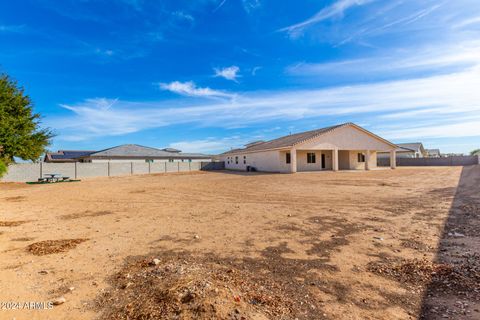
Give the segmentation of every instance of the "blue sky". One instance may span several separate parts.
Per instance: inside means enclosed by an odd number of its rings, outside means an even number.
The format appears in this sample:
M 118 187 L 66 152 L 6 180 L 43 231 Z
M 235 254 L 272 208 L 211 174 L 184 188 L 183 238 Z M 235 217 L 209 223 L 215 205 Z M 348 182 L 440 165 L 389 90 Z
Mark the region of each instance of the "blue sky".
M 0 72 L 6 72 L 24 86 L 43 118 L 43 124 L 57 132 L 50 149 L 100 149 L 124 143 L 135 143 L 157 147 L 170 146 L 193 152 L 221 152 L 253 140 L 266 139 L 344 122 L 354 122 L 394 142 L 422 141 L 427 148 L 439 148 L 446 152 L 467 152 L 480 146 L 480 2 L 476 0 L 376 0 L 298 1 L 236 0 L 159 1 L 125 0 L 112 1 L 64 0 L 12 1 L 0 0 Z

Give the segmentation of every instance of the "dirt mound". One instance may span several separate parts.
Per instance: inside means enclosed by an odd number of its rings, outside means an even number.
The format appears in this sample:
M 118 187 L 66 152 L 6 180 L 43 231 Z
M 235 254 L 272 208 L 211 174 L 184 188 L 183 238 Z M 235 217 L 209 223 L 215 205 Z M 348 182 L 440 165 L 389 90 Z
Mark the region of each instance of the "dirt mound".
M 56 253 L 65 252 L 76 247 L 79 244 L 89 239 L 63 239 L 61 240 L 47 240 L 39 242 L 33 243 L 26 247 L 26 250 L 31 253 L 38 256 L 51 254 Z
M 293 302 L 281 289 L 275 282 L 257 282 L 254 275 L 243 269 L 205 259 L 194 259 L 188 256 L 174 255 L 159 259 L 149 258 L 131 261 L 111 279 L 113 288 L 99 297 L 96 303 L 101 312 L 101 319 L 258 319 L 293 319 Z

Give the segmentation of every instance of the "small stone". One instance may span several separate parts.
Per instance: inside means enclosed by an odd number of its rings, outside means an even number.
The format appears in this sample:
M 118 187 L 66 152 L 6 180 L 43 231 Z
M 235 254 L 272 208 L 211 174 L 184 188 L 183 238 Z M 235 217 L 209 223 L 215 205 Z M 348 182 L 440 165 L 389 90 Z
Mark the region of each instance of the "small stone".
M 73 287 L 69 287 L 68 290 L 71 292 L 76 289 L 74 288 L 76 287 L 71 286 Z
M 47 270 L 42 270 L 38 272 L 40 274 L 45 275 L 49 273 Z
M 152 262 L 153 264 L 154 265 L 159 265 L 161 261 L 159 259 L 155 258 L 155 260 L 154 258 Z
M 200 236 L 196 234 L 194 235 L 194 239 L 200 239 Z
M 53 305 L 60 305 L 66 302 L 66 299 L 64 297 L 61 297 L 54 299 L 52 302 Z

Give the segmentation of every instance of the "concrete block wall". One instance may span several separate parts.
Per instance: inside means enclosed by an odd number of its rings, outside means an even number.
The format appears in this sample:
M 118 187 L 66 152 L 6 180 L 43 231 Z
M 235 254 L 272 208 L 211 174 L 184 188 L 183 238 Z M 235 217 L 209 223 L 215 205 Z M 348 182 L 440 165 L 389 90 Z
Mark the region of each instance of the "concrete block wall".
M 78 179 L 91 177 L 124 176 L 124 175 L 156 173 L 177 172 L 184 172 L 204 170 L 221 170 L 225 168 L 223 162 L 173 162 L 141 163 L 132 162 L 116 163 L 110 163 L 106 162 L 104 163 L 28 163 L 10 165 L 6 174 L 0 180 L 3 182 L 20 182 L 35 181 L 46 174 L 51 173 L 59 174 L 70 177 L 72 179 Z
M 475 165 L 480 164 L 480 156 L 453 156 L 455 157 L 431 158 L 397 158 L 396 161 L 397 166 L 462 166 Z M 377 158 L 378 166 L 390 166 L 390 158 Z
M 77 173 L 76 178 L 94 177 L 109 176 L 109 168 L 108 163 L 76 163 Z

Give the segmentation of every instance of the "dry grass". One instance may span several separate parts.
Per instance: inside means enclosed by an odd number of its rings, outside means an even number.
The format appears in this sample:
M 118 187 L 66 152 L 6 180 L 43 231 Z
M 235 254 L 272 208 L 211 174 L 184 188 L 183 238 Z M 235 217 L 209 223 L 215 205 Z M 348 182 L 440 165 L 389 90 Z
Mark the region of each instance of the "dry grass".
M 76 247 L 79 244 L 88 240 L 89 239 L 63 239 L 61 240 L 47 240 L 39 242 L 33 243 L 26 247 L 26 250 L 31 253 L 38 256 L 47 255 L 49 254 L 65 252 Z

